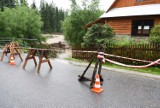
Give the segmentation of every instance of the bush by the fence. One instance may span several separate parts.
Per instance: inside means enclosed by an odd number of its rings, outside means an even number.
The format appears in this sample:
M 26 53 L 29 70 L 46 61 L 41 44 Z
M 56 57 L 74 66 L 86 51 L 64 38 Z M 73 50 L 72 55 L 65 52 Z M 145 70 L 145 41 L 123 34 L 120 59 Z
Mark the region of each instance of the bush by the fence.
M 160 45 L 160 24 L 156 25 L 151 29 L 150 38 L 149 36 L 149 41 L 152 43 L 159 43 Z

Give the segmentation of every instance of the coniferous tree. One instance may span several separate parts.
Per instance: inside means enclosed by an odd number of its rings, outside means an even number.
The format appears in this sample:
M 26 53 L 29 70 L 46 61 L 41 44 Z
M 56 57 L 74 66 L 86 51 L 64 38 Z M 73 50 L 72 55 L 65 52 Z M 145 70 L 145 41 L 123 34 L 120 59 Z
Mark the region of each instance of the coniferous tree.
M 65 20 L 64 19 L 65 13 L 62 9 L 59 9 L 59 8 L 55 6 L 53 2 L 50 4 L 47 3 L 43 0 L 41 0 L 40 7 L 40 13 L 42 18 L 43 24 L 42 31 L 45 33 L 61 32 L 62 32 L 61 29 L 61 21 Z
M 52 19 L 55 19 L 55 6 L 53 2 L 52 2 L 49 8 L 49 12 L 50 10 L 49 14 L 50 12 L 49 17 L 49 18 L 51 30 L 51 32 L 54 32 L 55 30 L 55 20 Z
M 56 27 L 55 32 L 58 31 L 58 16 L 59 18 L 58 13 L 58 8 L 56 6 L 55 17 L 55 25 Z
M 37 8 L 36 5 L 35 0 L 33 0 L 33 3 L 31 5 L 31 9 L 36 9 Z
M 27 6 L 27 1 L 25 0 L 20 0 L 20 5 Z
M 4 7 L 7 7 L 12 8 L 16 6 L 16 0 L 1 0 L 0 3 L 1 12 L 2 11 L 4 11 Z

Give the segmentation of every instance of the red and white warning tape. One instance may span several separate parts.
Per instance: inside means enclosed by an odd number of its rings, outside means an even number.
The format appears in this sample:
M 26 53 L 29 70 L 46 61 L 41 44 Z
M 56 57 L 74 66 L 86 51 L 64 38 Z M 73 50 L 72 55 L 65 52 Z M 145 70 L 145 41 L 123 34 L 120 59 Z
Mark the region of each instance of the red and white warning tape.
M 102 62 L 105 63 L 105 57 L 103 55 L 99 55 L 98 53 L 97 58 L 102 59 Z
M 146 65 L 141 66 L 129 65 L 128 65 L 118 62 L 108 59 L 105 58 L 105 60 L 111 63 L 122 66 L 134 68 L 146 68 L 151 66 L 156 65 L 160 63 L 160 59 L 157 60 L 153 62 L 149 61 L 150 62 L 152 62 Z M 118 56 L 113 55 L 104 53 L 104 55 L 109 56 L 115 57 L 122 58 L 126 59 L 131 60 L 137 61 L 146 62 L 145 60 L 140 60 L 126 57 Z
M 97 53 L 97 51 L 90 51 L 78 50 L 72 50 L 72 52 L 88 52 L 93 53 Z
M 152 63 L 154 61 L 149 61 L 136 59 L 127 57 L 119 56 L 114 55 L 110 54 L 106 54 L 106 52 L 104 55 L 112 57 L 121 58 L 129 60 L 138 61 L 139 62 Z
M 114 61 L 109 59 L 104 59 L 107 61 L 111 63 L 116 64 L 122 66 L 134 68 L 145 68 L 155 65 L 159 64 L 160 60 L 160 59 L 157 60 L 149 64 L 141 66 L 129 65 L 128 65 Z

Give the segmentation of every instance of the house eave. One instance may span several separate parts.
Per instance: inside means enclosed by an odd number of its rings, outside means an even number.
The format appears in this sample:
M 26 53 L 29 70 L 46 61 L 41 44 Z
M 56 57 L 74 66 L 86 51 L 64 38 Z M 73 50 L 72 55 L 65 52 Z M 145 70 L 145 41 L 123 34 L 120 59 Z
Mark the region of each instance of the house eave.
M 98 19 L 97 19 L 92 22 L 91 22 L 84 26 L 85 29 L 93 25 L 94 24 L 101 22 L 103 19 L 104 18 L 100 18 Z
M 156 15 L 160 15 L 160 4 L 152 4 L 148 5 L 134 6 L 128 7 L 118 8 L 114 8 L 109 11 L 105 13 L 101 16 L 100 17 L 100 18 L 104 18 L 119 17 L 123 17 L 138 16 L 147 16 L 151 15 L 149 16 Z

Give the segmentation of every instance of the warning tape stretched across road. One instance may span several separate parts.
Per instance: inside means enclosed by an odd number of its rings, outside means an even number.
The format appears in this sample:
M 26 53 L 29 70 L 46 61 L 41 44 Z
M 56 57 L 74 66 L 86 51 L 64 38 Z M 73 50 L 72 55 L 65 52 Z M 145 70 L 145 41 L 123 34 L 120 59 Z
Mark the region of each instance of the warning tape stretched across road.
M 107 61 L 111 63 L 116 64 L 122 66 L 134 68 L 145 68 L 155 65 L 159 64 L 160 60 L 160 59 L 157 60 L 149 64 L 141 66 L 128 65 L 114 61 L 113 61 L 109 59 L 104 59 Z
M 128 65 L 118 62 L 108 59 L 107 60 L 104 56 L 104 53 L 103 52 L 99 52 L 97 58 L 101 58 L 103 62 L 107 61 L 114 64 L 127 67 L 134 68 L 146 68 L 154 65 L 159 64 L 160 60 L 160 59 L 157 60 L 149 64 L 141 66 L 129 65 Z M 99 55 L 100 54 L 102 55 Z
M 127 57 L 120 56 L 108 54 L 104 53 L 104 55 L 112 57 L 121 58 L 129 60 L 138 61 L 139 62 L 152 63 L 154 61 L 149 61 L 136 59 Z
M 89 51 L 77 50 L 71 50 L 74 52 L 88 52 L 93 53 L 97 53 L 97 51 Z

